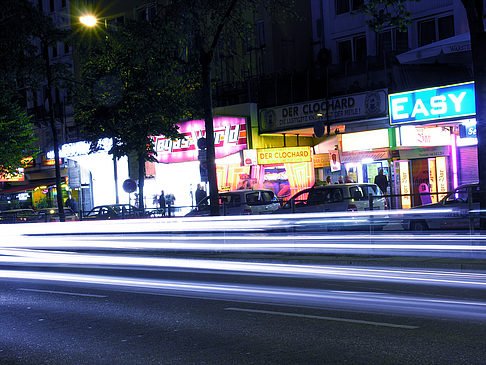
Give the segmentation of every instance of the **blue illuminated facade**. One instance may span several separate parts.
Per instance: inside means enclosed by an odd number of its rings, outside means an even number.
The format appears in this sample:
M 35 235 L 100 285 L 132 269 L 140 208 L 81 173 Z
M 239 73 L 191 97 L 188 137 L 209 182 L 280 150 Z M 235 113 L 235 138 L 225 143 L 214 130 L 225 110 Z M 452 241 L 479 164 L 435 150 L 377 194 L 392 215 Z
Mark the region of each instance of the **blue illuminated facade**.
M 424 89 L 393 94 L 389 94 L 389 107 L 390 125 L 419 122 L 428 122 L 441 119 L 448 119 L 475 115 L 475 95 L 474 82 L 469 82 L 458 84 Z

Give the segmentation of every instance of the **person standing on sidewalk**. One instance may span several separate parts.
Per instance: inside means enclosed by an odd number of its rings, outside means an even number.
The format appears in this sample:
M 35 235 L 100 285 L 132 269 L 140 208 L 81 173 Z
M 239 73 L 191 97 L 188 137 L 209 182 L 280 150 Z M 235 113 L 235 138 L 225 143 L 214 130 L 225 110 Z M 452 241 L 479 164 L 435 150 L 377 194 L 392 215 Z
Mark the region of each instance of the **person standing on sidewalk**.
M 164 196 L 164 191 L 162 190 L 160 195 L 159 198 L 159 209 L 161 210 L 162 216 L 165 216 L 166 205 L 165 194 Z
M 383 169 L 379 169 L 379 173 L 376 176 L 374 180 L 374 183 L 379 187 L 383 194 L 384 195 L 388 194 L 387 193 L 388 184 L 388 180 L 386 176 L 384 173 Z
M 198 205 L 207 195 L 204 189 L 204 186 L 200 184 L 198 184 L 197 187 L 197 189 L 195 193 L 196 205 Z

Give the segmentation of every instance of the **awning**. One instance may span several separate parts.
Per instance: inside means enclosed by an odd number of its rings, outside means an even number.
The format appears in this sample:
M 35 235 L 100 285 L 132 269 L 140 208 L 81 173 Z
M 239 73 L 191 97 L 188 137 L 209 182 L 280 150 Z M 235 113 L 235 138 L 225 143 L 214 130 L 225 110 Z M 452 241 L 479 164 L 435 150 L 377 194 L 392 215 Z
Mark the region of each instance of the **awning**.
M 470 34 L 468 32 L 448 38 L 408 51 L 397 56 L 398 61 L 402 64 L 420 64 L 443 63 L 463 63 L 470 60 L 471 51 Z
M 5 189 L 0 189 L 0 194 L 6 194 L 6 193 L 10 194 L 15 193 L 32 190 L 38 187 L 43 186 L 48 186 L 55 185 L 55 180 L 47 180 L 45 181 L 32 183 L 14 186 L 9 187 Z
M 352 163 L 361 162 L 362 160 L 369 159 L 374 161 L 379 160 L 385 160 L 391 158 L 390 149 L 378 149 L 371 151 L 358 151 L 340 152 L 340 163 Z

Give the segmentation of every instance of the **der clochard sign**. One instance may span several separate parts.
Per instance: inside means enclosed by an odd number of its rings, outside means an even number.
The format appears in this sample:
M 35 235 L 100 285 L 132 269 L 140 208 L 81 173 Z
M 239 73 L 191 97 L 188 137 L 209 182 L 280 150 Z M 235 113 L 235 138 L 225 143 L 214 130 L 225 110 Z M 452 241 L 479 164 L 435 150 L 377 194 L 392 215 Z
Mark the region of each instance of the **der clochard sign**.
M 453 118 L 475 115 L 476 111 L 475 104 L 475 95 L 474 82 L 467 82 L 458 84 L 397 93 L 389 95 L 389 107 L 390 125 L 418 122 L 426 122 L 440 119 Z

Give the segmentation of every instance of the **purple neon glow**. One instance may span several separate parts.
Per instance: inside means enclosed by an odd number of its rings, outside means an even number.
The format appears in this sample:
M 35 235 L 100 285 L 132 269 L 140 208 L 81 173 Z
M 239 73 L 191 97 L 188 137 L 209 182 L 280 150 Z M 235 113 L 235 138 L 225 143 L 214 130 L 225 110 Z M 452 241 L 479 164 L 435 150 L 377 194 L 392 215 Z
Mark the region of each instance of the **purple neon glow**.
M 205 124 L 204 120 L 193 120 L 177 124 L 180 134 L 184 136 L 184 139 L 176 140 L 169 139 L 164 136 L 152 136 L 157 154 L 156 159 L 161 163 L 171 163 L 191 161 L 198 161 L 198 154 L 199 150 L 197 146 L 197 140 L 205 136 Z M 215 117 L 213 121 L 214 128 L 215 150 L 216 158 L 221 158 L 243 150 L 247 148 L 247 140 L 246 119 L 234 117 Z
M 458 175 L 457 154 L 457 145 L 456 140 L 457 136 L 455 134 L 451 134 L 451 142 L 450 146 L 451 150 L 452 165 L 453 181 L 453 187 L 454 189 L 458 187 Z

